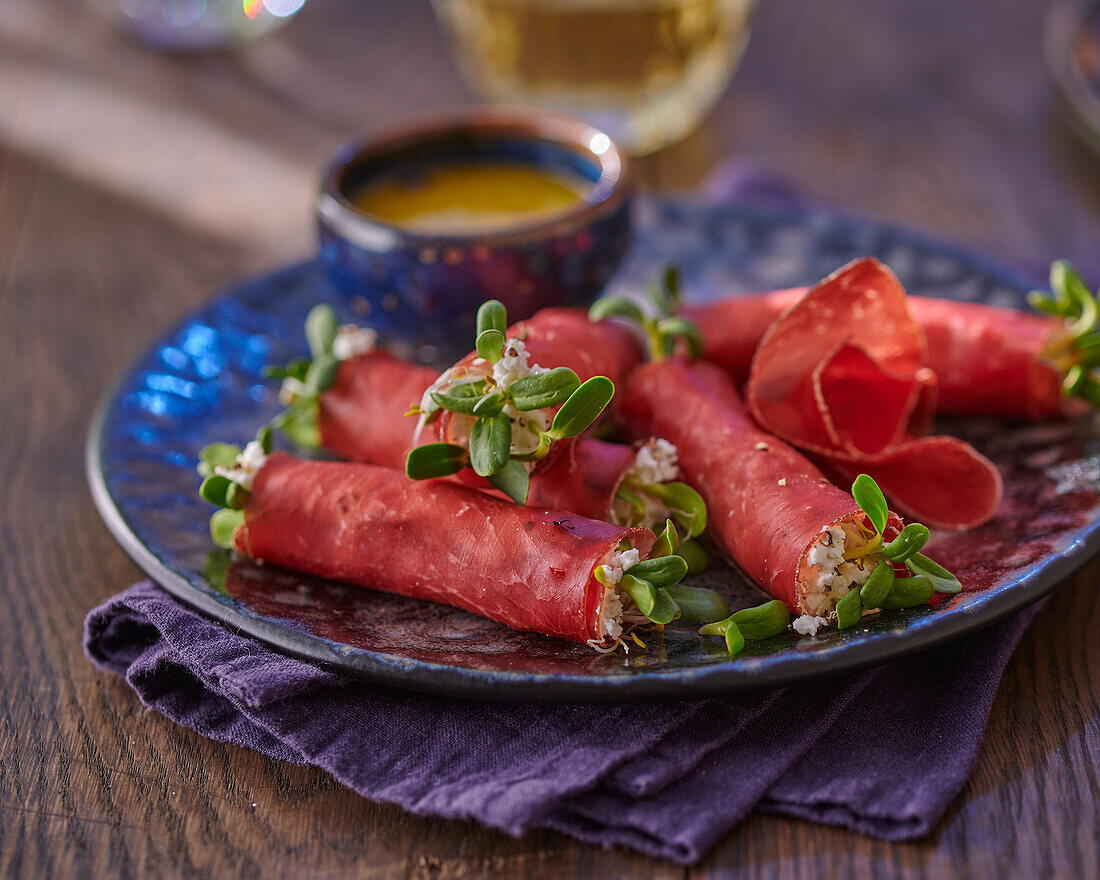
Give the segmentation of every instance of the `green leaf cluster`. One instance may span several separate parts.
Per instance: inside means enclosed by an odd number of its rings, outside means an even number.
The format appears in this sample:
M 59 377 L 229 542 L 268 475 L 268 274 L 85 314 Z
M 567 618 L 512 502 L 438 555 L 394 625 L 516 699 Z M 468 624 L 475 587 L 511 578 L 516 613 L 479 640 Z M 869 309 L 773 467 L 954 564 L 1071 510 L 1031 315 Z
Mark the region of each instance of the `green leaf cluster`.
M 657 538 L 647 559 L 640 561 L 623 574 L 616 588 L 631 599 L 636 607 L 652 622 L 662 626 L 681 618 L 690 622 L 712 622 L 729 613 L 724 599 L 712 590 L 688 586 L 680 583 L 689 573 L 688 563 L 678 552 L 679 534 L 672 521 L 668 519 L 662 529 L 657 530 Z M 596 580 L 606 585 L 610 584 L 599 565 L 595 572 Z M 629 549 L 629 542 L 625 542 L 619 549 Z
M 217 467 L 232 469 L 243 450 L 240 446 L 216 441 L 200 449 L 197 471 L 204 478 L 198 491 L 202 498 L 220 509 L 213 514 L 210 521 L 211 535 L 216 545 L 225 549 L 232 549 L 232 534 L 244 519 L 243 510 L 251 494 L 241 484 L 222 474 L 217 473 Z M 272 452 L 272 429 L 266 425 L 257 432 L 256 439 L 265 454 Z
M 272 365 L 264 368 L 263 373 L 266 377 L 282 380 L 292 380 L 297 383 L 295 393 L 283 412 L 272 420 L 271 425 L 297 447 L 315 452 L 321 447 L 317 421 L 320 395 L 334 384 L 341 363 L 332 352 L 339 326 L 337 315 L 332 305 L 318 304 L 311 309 L 305 320 L 304 329 L 311 357 L 296 357 L 282 367 Z
M 860 474 L 853 483 L 852 495 L 874 530 L 874 536 L 863 549 L 873 548 L 872 552 L 859 554 L 870 560 L 877 556 L 879 560 L 867 581 L 858 589 L 853 589 L 836 604 L 837 626 L 843 630 L 859 624 L 864 608 L 894 610 L 918 606 L 927 603 L 935 593 L 955 594 L 961 591 L 961 584 L 956 576 L 920 552 L 931 536 L 929 529 L 920 523 L 910 523 L 891 541 L 883 543 L 889 512 L 886 500 L 878 485 L 869 475 Z M 912 573 L 910 577 L 896 577 L 895 565 L 903 565 Z
M 505 388 L 490 387 L 488 380 L 455 383 L 431 393 L 432 409 L 423 414 L 432 418 L 442 409 L 474 418 L 467 449 L 456 444 L 440 443 L 427 444 L 411 450 L 406 459 L 406 473 L 411 479 L 421 480 L 448 476 L 468 467 L 518 503 L 526 503 L 530 480 L 522 462 L 540 460 L 546 456 L 554 442 L 576 436 L 584 431 L 599 417 L 614 395 L 614 384 L 606 377 L 594 377 L 582 383 L 572 369 L 561 367 L 518 379 Z M 503 355 L 506 342 L 507 316 L 504 304 L 490 299 L 478 309 L 476 346 L 479 357 L 494 365 Z M 525 453 L 512 453 L 513 421 L 504 411 L 506 404 L 523 413 L 559 406 L 548 429 L 541 432 L 535 449 Z
M 1034 308 L 1062 321 L 1062 330 L 1052 335 L 1044 350 L 1044 357 L 1063 374 L 1063 391 L 1066 395 L 1080 397 L 1094 407 L 1100 407 L 1100 375 L 1096 372 L 1100 366 L 1100 301 L 1097 294 L 1092 293 L 1077 270 L 1068 261 L 1056 260 L 1051 265 L 1049 280 L 1051 291 L 1034 290 L 1027 298 Z
M 622 319 L 639 326 L 645 336 L 650 359 L 660 360 L 684 350 L 691 359 L 702 354 L 703 344 L 701 333 L 695 324 L 677 314 L 682 304 L 682 298 L 679 271 L 675 265 L 670 264 L 665 267 L 660 283 L 651 284 L 647 289 L 651 314 L 630 299 L 614 296 L 603 297 L 596 301 L 589 310 L 589 320 L 597 321 L 612 317 Z

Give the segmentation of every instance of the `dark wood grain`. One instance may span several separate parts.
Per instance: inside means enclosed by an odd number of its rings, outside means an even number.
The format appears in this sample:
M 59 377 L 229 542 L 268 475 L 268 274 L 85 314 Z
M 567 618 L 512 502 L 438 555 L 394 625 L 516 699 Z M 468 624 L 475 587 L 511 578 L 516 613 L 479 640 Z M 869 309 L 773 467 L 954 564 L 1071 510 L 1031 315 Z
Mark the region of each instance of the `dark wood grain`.
M 233 52 L 179 58 L 154 54 L 123 40 L 87 1 L 7 0 L 0 9 L 0 486 L 0 876 L 9 877 L 601 877 L 1088 877 L 1100 874 L 1100 633 L 1095 564 L 1057 592 L 1024 638 L 1005 675 L 973 778 L 930 840 L 898 846 L 810 824 L 756 815 L 734 830 L 705 862 L 690 871 L 623 851 L 604 851 L 549 832 L 514 840 L 471 824 L 413 817 L 363 800 L 322 774 L 203 739 L 143 709 L 124 683 L 93 671 L 79 649 L 85 611 L 140 575 L 99 522 L 83 483 L 82 443 L 92 405 L 101 388 L 157 333 L 220 287 L 244 275 L 299 258 L 313 248 L 309 205 L 316 165 L 344 134 L 412 112 L 467 101 L 424 0 L 312 0 L 285 32 Z M 704 128 L 681 145 L 641 163 L 643 178 L 654 187 L 694 187 L 721 155 L 736 154 L 775 168 L 807 188 L 856 208 L 931 229 L 1034 267 L 1058 255 L 1100 264 L 1100 180 L 1095 159 L 1059 128 L 1036 40 L 1044 4 L 1024 0 L 906 2 L 902 0 L 773 1 L 763 4 L 743 70 Z

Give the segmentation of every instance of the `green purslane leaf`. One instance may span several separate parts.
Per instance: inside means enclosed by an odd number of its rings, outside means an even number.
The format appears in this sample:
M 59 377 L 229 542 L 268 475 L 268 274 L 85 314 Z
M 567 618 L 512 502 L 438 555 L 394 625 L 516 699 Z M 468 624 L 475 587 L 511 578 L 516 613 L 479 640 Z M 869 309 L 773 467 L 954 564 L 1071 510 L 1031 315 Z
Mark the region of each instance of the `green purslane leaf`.
M 305 335 L 314 361 L 326 355 L 331 356 L 333 344 L 338 330 L 338 320 L 334 309 L 329 305 L 323 303 L 313 307 L 307 316 L 305 323 Z
M 640 496 L 624 487 L 620 487 L 616 492 L 616 498 L 624 502 L 630 506 L 632 516 L 626 525 L 636 525 L 644 520 L 646 513 L 645 505 Z
M 484 396 L 474 405 L 473 412 L 476 416 L 483 418 L 494 417 L 501 413 L 504 405 L 507 401 L 506 392 L 497 392 L 492 394 Z
M 292 444 L 301 449 L 315 451 L 319 450 L 321 445 L 320 433 L 317 422 L 319 405 L 316 399 L 301 401 L 288 409 L 276 420 L 275 426 Z
M 1042 291 L 1034 290 L 1029 293 L 1027 297 L 1029 304 L 1035 309 L 1053 317 L 1060 318 L 1065 316 L 1062 308 L 1053 297 Z
M 430 397 L 440 408 L 457 413 L 472 415 L 477 404 L 485 395 L 485 382 L 476 382 L 453 385 L 440 390 L 431 392 Z
M 1092 332 L 1096 327 L 1100 312 L 1097 302 L 1078 272 L 1067 260 L 1056 260 L 1051 264 L 1050 283 L 1056 304 L 1062 307 L 1063 316 L 1072 319 L 1067 328 L 1072 336 L 1077 337 Z
M 273 432 L 270 425 L 265 425 L 257 432 L 256 439 L 265 455 L 269 455 L 272 451 L 273 445 Z
M 709 636 L 720 636 L 724 637 L 728 653 L 735 656 L 743 650 L 745 643 L 745 635 L 735 621 L 733 615 L 723 620 L 708 624 L 699 629 L 699 634 Z
M 744 633 L 732 618 L 728 624 L 725 631 L 725 641 L 728 653 L 733 656 L 737 655 L 744 649 L 746 639 Z
M 873 479 L 868 474 L 859 474 L 855 480 L 852 487 L 851 493 L 860 508 L 867 516 L 879 535 L 885 530 L 888 519 L 889 511 L 886 501 L 881 490 Z
M 480 418 L 474 423 L 469 440 L 469 464 L 477 475 L 487 477 L 500 471 L 507 463 L 510 457 L 512 425 L 507 415 L 501 413 L 492 417 Z
M 678 309 L 681 303 L 681 284 L 679 267 L 673 263 L 668 263 L 664 268 L 662 276 L 662 285 L 667 301 L 669 313 L 674 312 Z
M 513 460 L 520 461 L 539 461 L 547 455 L 552 444 L 556 439 L 550 432 L 542 432 L 539 436 L 539 442 L 535 449 L 526 453 L 517 453 L 512 456 Z
M 769 638 L 780 634 L 785 631 L 790 621 L 790 612 L 785 603 L 779 600 L 771 600 L 760 605 L 735 612 L 730 618 L 739 628 L 746 638 L 755 639 Z
M 657 535 L 657 539 L 650 551 L 649 558 L 655 559 L 675 554 L 679 545 L 679 535 L 672 521 L 667 519 L 661 531 L 654 530 Z
M 711 623 L 728 617 L 730 613 L 726 600 L 716 592 L 709 589 L 676 584 L 666 588 L 670 596 L 680 609 L 682 621 L 693 623 Z
M 696 576 L 706 571 L 709 566 L 710 557 L 707 551 L 698 541 L 691 539 L 683 539 L 676 551 L 687 562 L 690 576 Z
M 236 482 L 231 482 L 225 493 L 225 502 L 224 507 L 235 510 L 243 509 L 248 500 L 250 493 Z
M 680 557 L 675 554 L 658 558 L 650 558 L 640 561 L 629 569 L 631 575 L 648 581 L 656 587 L 669 587 L 678 583 L 687 575 L 687 563 Z
M 588 315 L 590 320 L 594 322 L 613 317 L 621 318 L 643 325 L 647 319 L 643 312 L 634 302 L 621 297 L 607 296 L 599 299 L 590 307 Z
M 1089 370 L 1080 365 L 1074 365 L 1067 370 L 1063 382 L 1063 392 L 1067 395 L 1080 397 L 1088 402 L 1094 407 L 1100 407 L 1100 385 Z
M 672 598 L 667 589 L 663 587 L 655 587 L 655 601 L 653 609 L 646 615 L 654 624 L 666 625 L 681 616 L 681 611 L 678 605 Z
M 1067 289 L 1067 276 L 1076 274 L 1071 264 L 1065 260 L 1054 260 L 1051 264 L 1049 274 L 1049 281 L 1050 289 L 1053 299 L 1063 316 L 1068 315 L 1073 307 L 1073 301 Z
M 905 578 L 895 578 L 892 589 L 880 607 L 887 610 L 898 610 L 917 606 L 927 603 L 932 597 L 935 592 L 931 581 L 928 577 L 920 576 Z
M 630 597 L 641 612 L 648 617 L 653 611 L 657 600 L 656 589 L 654 585 L 643 579 L 634 577 L 628 573 L 624 573 L 618 585 L 619 589 Z
M 489 483 L 517 503 L 522 505 L 526 504 L 529 488 L 529 475 L 525 468 L 517 461 L 510 459 L 500 471 L 487 477 Z
M 600 415 L 614 396 L 615 386 L 608 377 L 598 376 L 590 379 L 579 386 L 562 405 L 555 415 L 549 432 L 554 439 L 562 439 L 578 435 L 588 428 Z
M 478 334 L 476 340 L 476 349 L 478 356 L 491 363 L 496 363 L 502 357 L 506 341 L 504 333 L 495 329 L 487 329 Z
M 409 451 L 406 461 L 406 475 L 413 480 L 424 480 L 449 476 L 461 470 L 468 462 L 468 453 L 462 446 L 446 443 L 435 443 L 419 446 Z
M 928 578 L 936 592 L 953 595 L 961 592 L 961 584 L 957 577 L 933 560 L 919 553 L 915 553 L 907 559 L 905 564 L 914 575 Z
M 925 526 L 918 523 L 911 523 L 904 528 L 898 536 L 883 547 L 882 553 L 888 559 L 894 562 L 903 562 L 923 547 L 929 539 L 931 531 Z
M 224 475 L 215 474 L 205 478 L 200 486 L 199 493 L 202 498 L 215 506 L 223 508 L 228 507 L 227 496 L 231 486 L 236 485 Z
M 489 330 L 494 330 L 504 335 L 507 329 L 507 314 L 506 307 L 499 301 L 494 299 L 485 301 L 478 309 L 476 321 L 476 331 L 477 337 Z
M 335 382 L 340 366 L 340 361 L 330 354 L 321 354 L 314 359 L 307 372 L 304 382 L 308 396 L 314 397 L 331 387 Z
M 243 523 L 244 516 L 243 511 L 223 509 L 212 514 L 210 521 L 210 531 L 214 544 L 224 549 L 233 549 L 233 535 L 237 528 Z
M 870 609 L 879 608 L 889 595 L 895 580 L 895 573 L 890 563 L 882 560 L 875 568 L 868 579 L 860 589 L 860 599 L 863 606 Z
M 706 529 L 707 517 L 706 505 L 699 493 L 686 484 L 678 482 L 671 482 L 660 484 L 649 484 L 643 487 L 642 491 L 661 501 L 669 510 L 674 519 L 684 528 L 688 537 L 698 537 Z
M 222 442 L 214 442 L 203 447 L 199 453 L 200 461 L 211 466 L 217 466 L 232 467 L 243 450 L 238 446 Z
M 863 607 L 860 598 L 860 590 L 852 589 L 836 603 L 837 627 L 841 630 L 848 629 L 858 624 L 862 616 Z
M 699 328 L 692 322 L 682 317 L 674 316 L 660 320 L 657 324 L 657 331 L 665 338 L 670 340 L 681 339 L 687 344 L 690 359 L 698 358 L 703 352 L 703 340 Z
M 513 405 L 518 411 L 527 411 L 555 406 L 565 402 L 580 386 L 580 381 L 574 370 L 560 366 L 547 372 L 524 377 L 516 380 L 508 388 L 508 392 L 511 397 Z

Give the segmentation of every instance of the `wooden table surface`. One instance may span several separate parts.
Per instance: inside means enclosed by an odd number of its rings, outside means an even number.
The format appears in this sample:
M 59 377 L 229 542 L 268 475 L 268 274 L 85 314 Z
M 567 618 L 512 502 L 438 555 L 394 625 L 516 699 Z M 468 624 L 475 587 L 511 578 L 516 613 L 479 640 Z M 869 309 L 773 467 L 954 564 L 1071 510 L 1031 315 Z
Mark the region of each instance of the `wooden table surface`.
M 625 851 L 604 851 L 549 832 L 515 840 L 472 824 L 420 818 L 367 802 L 324 775 L 206 740 L 145 710 L 122 682 L 94 671 L 80 650 L 81 619 L 90 608 L 140 576 L 99 520 L 84 484 L 82 448 L 91 409 L 103 386 L 156 335 L 225 284 L 312 253 L 311 193 L 319 162 L 344 134 L 416 111 L 467 101 L 424 0 L 311 0 L 285 31 L 234 52 L 172 57 L 153 53 L 121 38 L 88 0 L 4 0 L 0 10 L 0 562 L 0 871 L 3 877 L 565 877 L 1096 877 L 1100 863 L 1100 619 L 1094 599 L 1097 565 L 1062 587 L 1038 617 L 1007 668 L 973 778 L 929 840 L 899 846 L 812 824 L 755 815 L 729 834 L 704 862 L 690 870 Z M 1035 266 L 1059 256 L 1100 264 L 1100 165 L 1059 124 L 1037 45 L 1044 4 L 1035 0 L 830 0 L 767 0 L 742 70 L 701 133 L 641 167 L 652 187 L 692 187 L 726 154 L 757 160 L 826 197 Z

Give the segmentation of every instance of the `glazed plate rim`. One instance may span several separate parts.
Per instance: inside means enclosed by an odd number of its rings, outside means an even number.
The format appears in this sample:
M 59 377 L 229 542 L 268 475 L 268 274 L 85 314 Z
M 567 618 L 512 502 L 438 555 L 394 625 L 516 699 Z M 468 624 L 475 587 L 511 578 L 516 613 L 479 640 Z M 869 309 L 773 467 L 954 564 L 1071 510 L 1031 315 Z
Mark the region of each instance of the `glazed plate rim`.
M 811 678 L 848 672 L 926 650 L 993 624 L 1042 598 L 1083 568 L 1100 550 L 1100 519 L 1084 526 L 1073 543 L 1020 571 L 1012 585 L 991 593 L 924 626 L 877 633 L 873 638 L 838 644 L 823 652 L 797 652 L 729 660 L 691 668 L 649 668 L 640 674 L 615 676 L 487 670 L 392 655 L 337 643 L 269 617 L 244 615 L 198 588 L 156 556 L 132 530 L 108 489 L 102 461 L 106 417 L 125 382 L 152 349 L 218 301 L 235 296 L 242 286 L 259 279 L 271 280 L 301 272 L 313 259 L 238 281 L 182 317 L 139 354 L 102 393 L 89 424 L 84 459 L 92 498 L 109 531 L 140 568 L 173 596 L 240 634 L 252 636 L 283 654 L 382 685 L 423 692 L 489 700 L 570 702 L 657 702 L 727 696 L 740 692 L 784 686 Z M 842 211 L 703 205 L 712 208 L 769 217 L 818 217 L 836 223 L 884 232 L 903 241 L 950 255 L 1014 286 L 1028 286 L 1023 275 L 961 245 L 895 225 L 857 217 Z M 663 203 L 697 205 L 694 199 L 665 199 Z

